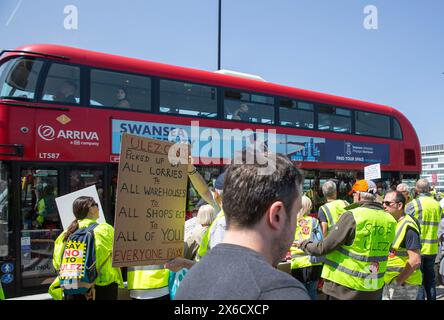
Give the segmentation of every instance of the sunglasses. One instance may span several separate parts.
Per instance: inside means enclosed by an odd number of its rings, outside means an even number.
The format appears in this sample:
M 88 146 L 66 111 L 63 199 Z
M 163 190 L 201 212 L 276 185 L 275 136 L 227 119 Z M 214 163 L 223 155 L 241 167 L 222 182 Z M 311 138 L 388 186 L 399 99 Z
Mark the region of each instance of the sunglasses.
M 390 201 L 383 201 L 383 204 L 387 206 L 389 206 L 394 203 L 398 203 L 400 202 Z
M 93 203 L 92 205 L 91 203 L 91 207 L 98 207 L 98 204 L 97 203 Z

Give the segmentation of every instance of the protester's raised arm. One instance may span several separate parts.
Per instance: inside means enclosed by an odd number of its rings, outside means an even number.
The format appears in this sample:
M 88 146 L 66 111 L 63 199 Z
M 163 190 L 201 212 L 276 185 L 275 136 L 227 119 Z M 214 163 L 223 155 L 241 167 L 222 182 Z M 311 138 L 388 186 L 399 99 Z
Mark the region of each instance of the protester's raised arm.
M 219 207 L 218 206 L 206 182 L 202 176 L 197 170 L 193 164 L 192 161 L 192 157 L 189 157 L 188 172 L 188 176 L 193 186 L 196 190 L 200 196 L 202 198 L 209 204 L 213 206 L 214 207 Z

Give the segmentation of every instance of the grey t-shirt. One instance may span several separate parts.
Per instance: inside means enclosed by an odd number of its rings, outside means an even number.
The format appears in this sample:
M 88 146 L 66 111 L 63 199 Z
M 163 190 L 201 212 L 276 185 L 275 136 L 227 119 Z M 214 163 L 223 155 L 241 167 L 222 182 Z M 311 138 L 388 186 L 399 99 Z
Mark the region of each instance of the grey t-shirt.
M 304 286 L 297 280 L 290 275 L 274 268 L 258 253 L 245 247 L 223 243 L 217 245 L 189 270 L 180 285 L 175 296 L 175 300 L 306 300 L 310 299 Z

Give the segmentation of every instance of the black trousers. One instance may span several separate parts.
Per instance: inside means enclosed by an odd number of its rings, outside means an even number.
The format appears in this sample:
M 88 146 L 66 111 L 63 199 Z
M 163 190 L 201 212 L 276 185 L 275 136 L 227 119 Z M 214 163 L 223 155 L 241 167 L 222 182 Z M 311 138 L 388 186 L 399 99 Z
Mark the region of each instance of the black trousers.
M 314 265 L 316 266 L 312 266 L 303 268 L 292 269 L 291 272 L 292 276 L 301 282 L 304 283 L 315 281 L 318 281 L 321 275 L 323 266 L 321 265 Z
M 117 283 L 113 283 L 105 286 L 100 286 L 96 285 L 95 288 L 95 300 L 117 300 L 118 296 L 118 285 Z M 65 300 L 87 300 L 84 294 L 77 294 L 75 295 L 67 295 L 65 296 Z

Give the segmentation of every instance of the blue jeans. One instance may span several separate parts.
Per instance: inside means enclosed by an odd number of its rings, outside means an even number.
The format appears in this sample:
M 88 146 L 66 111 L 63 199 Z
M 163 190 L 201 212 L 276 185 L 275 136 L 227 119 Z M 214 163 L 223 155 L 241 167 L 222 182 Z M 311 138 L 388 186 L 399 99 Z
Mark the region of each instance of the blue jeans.
M 312 300 L 317 300 L 317 289 L 318 281 L 308 281 L 310 282 L 303 283 L 307 290 L 309 295 Z
M 422 255 L 421 258 L 421 269 L 423 277 L 422 285 L 419 288 L 418 294 L 416 300 L 425 300 L 425 297 L 427 297 L 427 300 L 436 300 L 436 289 L 435 274 L 434 267 L 436 255 Z

